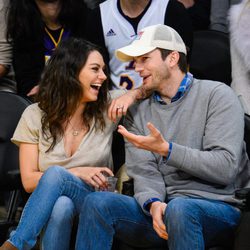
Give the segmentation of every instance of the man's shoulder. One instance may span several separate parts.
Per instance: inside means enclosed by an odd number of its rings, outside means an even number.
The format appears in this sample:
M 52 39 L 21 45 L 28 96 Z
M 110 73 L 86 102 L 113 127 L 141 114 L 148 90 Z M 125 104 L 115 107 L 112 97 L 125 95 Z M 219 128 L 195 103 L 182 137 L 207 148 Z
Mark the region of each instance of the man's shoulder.
M 138 114 L 136 115 L 141 114 L 147 109 L 148 110 L 152 104 L 152 95 L 142 100 L 139 100 L 129 107 L 130 113 L 133 115 Z
M 234 103 L 239 101 L 235 93 L 232 88 L 225 84 L 225 83 L 217 81 L 207 80 L 194 79 L 191 90 L 191 92 L 195 93 L 197 97 L 200 96 L 200 97 L 205 99 L 206 96 L 209 100 L 213 99 L 220 100 L 221 103 L 223 101 L 229 103 L 230 102 Z
M 192 87 L 193 90 L 198 89 L 201 91 L 214 91 L 218 90 L 223 91 L 232 91 L 231 88 L 224 83 L 222 82 L 210 80 L 206 80 L 198 79 L 194 78 L 193 82 Z

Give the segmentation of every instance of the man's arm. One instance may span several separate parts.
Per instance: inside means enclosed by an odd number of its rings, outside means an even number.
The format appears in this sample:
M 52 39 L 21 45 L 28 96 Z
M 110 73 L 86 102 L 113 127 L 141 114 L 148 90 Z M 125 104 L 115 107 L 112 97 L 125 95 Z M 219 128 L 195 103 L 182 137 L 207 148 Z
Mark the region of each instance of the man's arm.
M 166 197 L 166 190 L 165 185 L 162 174 L 160 173 L 157 158 L 154 153 L 145 150 L 139 149 L 130 142 L 126 141 L 126 163 L 128 175 L 134 179 L 134 190 L 135 194 L 134 196 L 144 211 L 149 215 L 149 210 L 145 206 L 146 202 L 153 198 L 154 200 L 164 201 Z M 131 108 L 124 121 L 124 124 L 129 131 L 134 134 L 147 134 L 139 128 L 138 117 L 132 117 L 137 114 L 137 104 Z
M 239 164 L 242 154 L 244 127 L 244 114 L 240 104 L 235 94 L 228 86 L 222 84 L 215 89 L 211 95 L 204 132 L 202 149 L 198 149 L 172 142 L 171 154 L 167 162 L 167 165 L 172 166 L 195 177 L 208 182 L 226 186 L 231 184 L 239 170 Z M 125 131 L 123 127 L 120 127 L 120 132 L 127 137 L 129 141 L 133 143 L 134 147 L 141 148 L 152 151 L 163 156 L 164 154 L 168 153 L 168 142 L 162 136 L 159 131 L 155 130 L 155 133 L 151 133 L 147 136 L 139 131 L 130 130 L 129 132 Z M 156 141 L 160 142 L 157 145 Z

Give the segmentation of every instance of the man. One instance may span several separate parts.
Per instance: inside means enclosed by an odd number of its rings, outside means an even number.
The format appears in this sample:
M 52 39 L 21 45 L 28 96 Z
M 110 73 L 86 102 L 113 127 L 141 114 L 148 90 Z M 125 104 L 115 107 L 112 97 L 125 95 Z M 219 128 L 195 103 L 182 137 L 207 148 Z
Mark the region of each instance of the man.
M 133 246 L 152 247 L 160 246 L 172 250 L 203 249 L 219 242 L 221 235 L 228 237 L 227 243 L 230 243 L 230 237 L 239 221 L 241 213 L 238 207 L 242 202 L 234 197 L 235 189 L 245 187 L 249 181 L 248 160 L 243 139 L 244 127 L 244 116 L 240 103 L 231 89 L 223 83 L 204 80 L 194 79 L 191 74 L 186 73 L 186 52 L 185 45 L 178 33 L 168 26 L 157 25 L 146 28 L 140 32 L 141 36 L 130 45 L 118 50 L 116 54 L 121 61 L 135 60 L 135 69 L 143 79 L 143 85 L 145 89 L 155 91 L 151 96 L 131 107 L 125 121 L 126 128 L 120 125 L 118 131 L 127 139 L 126 150 L 126 162 L 128 170 L 128 175 L 134 179 L 134 198 L 107 192 L 89 194 L 82 208 L 84 212 L 80 219 L 77 240 L 78 249 L 105 250 L 111 248 L 113 235 Z
M 98 44 L 106 50 L 106 60 L 109 65 L 111 76 L 112 84 L 111 88 L 116 89 L 122 88 L 131 89 L 141 86 L 142 80 L 137 72 L 134 71 L 134 61 L 124 62 L 119 61 L 115 56 L 115 50 L 122 47 L 130 44 L 136 37 L 136 36 L 141 29 L 147 26 L 157 24 L 165 24 L 172 27 L 178 31 L 187 46 L 191 49 L 193 35 L 192 24 L 187 11 L 182 4 L 175 0 L 106 0 L 95 9 L 88 12 L 86 24 L 86 39 Z M 91 23 L 91 29 L 88 27 Z

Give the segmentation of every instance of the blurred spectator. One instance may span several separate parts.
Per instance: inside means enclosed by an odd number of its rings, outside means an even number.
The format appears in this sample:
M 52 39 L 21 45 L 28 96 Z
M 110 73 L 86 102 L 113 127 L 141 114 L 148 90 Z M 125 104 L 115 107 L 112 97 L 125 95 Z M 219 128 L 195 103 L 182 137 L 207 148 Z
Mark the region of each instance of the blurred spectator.
M 93 9 L 97 7 L 98 7 L 99 4 L 105 1 L 106 0 L 84 0 L 84 1 L 88 7 L 88 8 Z
M 250 116 L 250 38 L 250 31 L 249 27 L 250 21 L 250 0 L 244 0 L 239 4 L 232 6 L 229 12 L 230 34 L 231 44 L 230 42 L 231 49 L 232 71 L 232 81 L 231 86 L 237 94 L 240 100 L 245 112 Z
M 9 72 L 10 72 L 12 57 L 12 50 L 11 45 L 7 42 L 6 37 L 6 13 L 8 5 L 8 0 L 0 0 L 0 89 L 3 90 L 8 90 L 15 91 L 15 82 L 10 78 L 13 78 Z
M 192 22 L 193 29 L 194 31 L 199 30 L 205 30 L 209 28 L 210 22 L 210 12 L 211 0 L 177 0 L 182 3 L 188 11 L 189 14 Z M 222 0 L 218 0 L 220 1 Z
M 211 6 L 210 25 L 210 29 L 219 31 L 227 33 L 228 31 L 228 11 L 231 5 L 241 2 L 241 0 L 211 0 Z
M 133 61 L 126 63 L 120 62 L 115 56 L 115 50 L 131 43 L 136 38 L 138 30 L 150 25 L 161 23 L 173 27 L 180 34 L 188 48 L 191 49 L 192 45 L 192 25 L 187 12 L 182 4 L 175 0 L 164 1 L 160 0 L 108 0 L 101 3 L 98 7 L 93 10 L 89 11 L 86 24 L 91 24 L 91 30 L 90 28 L 85 37 L 89 40 L 103 47 L 106 51 L 106 60 L 109 64 L 111 75 L 112 84 L 111 88 L 124 88 L 131 89 L 139 86 L 142 84 L 142 80 L 138 73 L 134 71 Z
M 6 18 L 5 20 L 6 14 L 6 10 L 8 3 L 8 1 L 6 0 L 0 0 L 0 57 L 0 78 L 1 78 L 6 75 L 11 64 L 11 47 L 7 42 L 5 38 L 6 26 Z
M 86 4 L 81 0 L 10 0 L 10 4 L 8 14 L 8 22 L 7 31 L 8 41 L 12 40 L 13 52 L 13 64 L 17 85 L 17 92 L 22 95 L 27 96 L 32 96 L 36 94 L 38 90 L 38 84 L 40 77 L 40 75 L 44 67 L 46 59 L 48 59 L 61 40 L 63 40 L 71 36 L 82 37 L 85 18 Z

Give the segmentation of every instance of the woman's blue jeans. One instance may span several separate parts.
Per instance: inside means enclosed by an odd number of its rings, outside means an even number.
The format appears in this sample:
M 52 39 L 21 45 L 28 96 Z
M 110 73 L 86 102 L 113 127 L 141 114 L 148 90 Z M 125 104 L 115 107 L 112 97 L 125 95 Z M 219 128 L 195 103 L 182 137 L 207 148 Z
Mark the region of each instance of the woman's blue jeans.
M 46 225 L 43 229 L 40 235 L 40 250 L 53 250 L 58 249 L 58 244 L 60 244 L 60 250 L 69 250 L 70 246 L 71 234 L 76 215 L 77 213 L 73 201 L 69 198 L 65 196 L 60 196 L 57 200 L 54 206 L 51 214 L 49 220 Z
M 20 250 L 31 249 L 35 245 L 37 238 L 41 231 L 48 221 L 52 213 L 55 204 L 60 196 L 66 196 L 70 198 L 73 202 L 77 211 L 80 211 L 84 200 L 86 196 L 90 193 L 94 191 L 94 189 L 86 184 L 79 178 L 73 175 L 63 168 L 58 166 L 53 166 L 48 169 L 41 178 L 37 187 L 30 197 L 26 204 L 24 209 L 18 226 L 16 230 L 12 232 L 9 241 Z M 60 242 L 56 242 L 59 246 L 53 249 L 60 249 Z M 63 227 L 61 230 L 65 230 Z
M 221 239 L 219 236 L 229 237 L 233 232 L 239 221 L 241 213 L 240 210 L 226 203 L 212 200 L 197 199 L 189 198 L 177 198 L 173 199 L 169 202 L 164 216 L 164 220 L 167 230 L 169 236 L 168 241 L 161 239 L 155 232 L 152 225 L 152 220 L 150 216 L 145 215 L 134 198 L 117 194 L 105 192 L 101 193 L 96 192 L 88 195 L 85 200 L 80 217 L 78 228 L 76 247 L 77 250 L 110 250 L 112 246 L 114 236 L 132 246 L 150 248 L 156 249 L 158 246 L 164 249 L 177 250 L 203 250 L 207 247 L 219 243 L 217 238 Z

